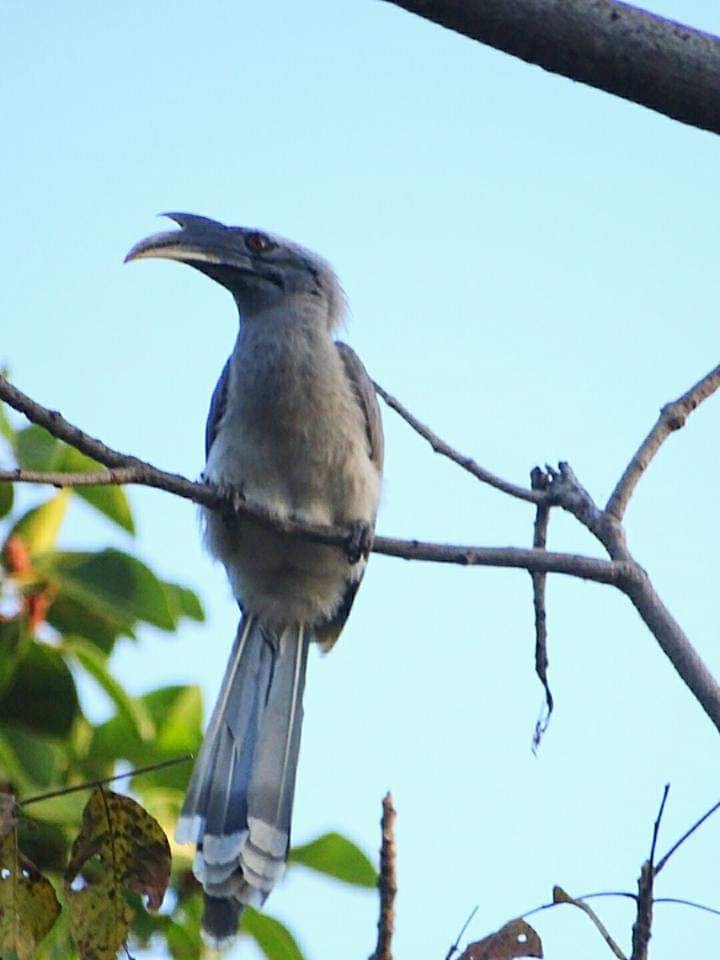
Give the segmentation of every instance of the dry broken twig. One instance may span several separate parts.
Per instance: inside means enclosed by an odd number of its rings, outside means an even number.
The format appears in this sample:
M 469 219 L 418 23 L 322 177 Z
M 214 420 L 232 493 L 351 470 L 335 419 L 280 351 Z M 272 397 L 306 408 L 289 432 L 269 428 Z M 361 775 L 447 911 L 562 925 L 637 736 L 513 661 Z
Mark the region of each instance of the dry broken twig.
M 545 708 L 536 724 L 533 739 L 533 751 L 538 749 L 543 735 L 547 729 L 553 710 L 554 703 L 548 680 L 547 621 L 545 600 L 547 574 L 534 572 L 531 576 L 533 588 L 533 601 L 535 625 L 535 663 L 536 673 L 542 684 L 545 692 Z M 537 505 L 534 527 L 533 544 L 534 549 L 546 549 L 547 535 L 550 511 L 549 503 L 545 502 Z M 549 485 L 549 476 L 536 466 L 531 473 L 531 483 L 533 490 L 546 491 Z

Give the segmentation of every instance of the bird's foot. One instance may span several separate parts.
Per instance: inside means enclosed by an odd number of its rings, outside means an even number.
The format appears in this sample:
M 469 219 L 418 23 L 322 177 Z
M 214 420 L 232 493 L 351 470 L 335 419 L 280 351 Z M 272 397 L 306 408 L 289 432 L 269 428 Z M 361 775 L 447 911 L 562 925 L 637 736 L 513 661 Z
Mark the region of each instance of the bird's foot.
M 222 513 L 228 518 L 236 518 L 246 501 L 246 498 L 242 486 L 231 485 L 222 483 L 216 485 L 217 492 L 224 502 Z
M 364 558 L 368 557 L 372 546 L 374 537 L 372 526 L 365 521 L 356 521 L 351 526 L 349 535 L 346 540 L 345 547 L 348 560 L 351 565 L 354 565 Z

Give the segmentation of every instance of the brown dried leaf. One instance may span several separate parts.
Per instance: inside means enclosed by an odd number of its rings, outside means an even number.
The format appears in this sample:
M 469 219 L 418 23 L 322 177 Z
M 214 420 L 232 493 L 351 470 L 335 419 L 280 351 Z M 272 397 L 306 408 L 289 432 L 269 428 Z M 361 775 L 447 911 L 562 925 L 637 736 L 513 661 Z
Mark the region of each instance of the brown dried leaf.
M 498 931 L 481 940 L 469 945 L 459 960 L 515 960 L 515 958 L 528 957 L 543 958 L 543 952 L 540 938 L 534 929 L 523 920 L 512 920 L 506 924 Z
M 17 823 L 17 802 L 14 795 L 5 793 L 0 793 L 0 837 L 3 837 L 15 828 Z
M 84 808 L 82 829 L 73 844 L 65 878 L 70 912 L 71 930 L 83 960 L 114 960 L 118 949 L 124 944 L 133 915 L 125 894 L 126 888 L 147 897 L 148 909 L 159 909 L 169 879 L 171 862 L 169 844 L 159 824 L 134 800 L 96 787 Z
M 14 952 L 19 960 L 30 960 L 39 944 L 54 924 L 60 911 L 60 906 L 51 883 L 41 874 L 33 864 L 18 851 L 16 834 L 13 829 L 0 836 L 0 955 Z

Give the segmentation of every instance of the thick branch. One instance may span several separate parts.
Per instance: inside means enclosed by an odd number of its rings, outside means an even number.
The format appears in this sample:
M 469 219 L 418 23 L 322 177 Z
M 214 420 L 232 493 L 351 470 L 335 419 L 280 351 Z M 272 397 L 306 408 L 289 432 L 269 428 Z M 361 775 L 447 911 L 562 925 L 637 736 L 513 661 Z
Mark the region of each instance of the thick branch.
M 679 121 L 720 134 L 720 40 L 709 34 L 613 0 L 389 0 L 394 4 L 471 38 L 554 72 L 635 102 Z
M 626 582 L 623 589 L 664 652 L 714 724 L 720 731 L 720 687 L 673 616 L 665 606 L 646 575 L 642 573 Z
M 558 471 L 550 470 L 551 481 L 549 492 L 554 502 L 571 513 L 601 541 L 618 568 L 626 570 L 629 575 L 618 586 L 627 595 L 682 679 L 692 692 L 716 727 L 720 732 L 720 687 L 673 616 L 661 600 L 647 575 L 628 550 L 622 525 L 606 511 L 600 510 L 566 463 L 560 463 Z
M 636 486 L 645 471 L 665 440 L 673 433 L 684 426 L 688 416 L 704 401 L 720 388 L 720 365 L 718 365 L 684 394 L 673 402 L 665 404 L 655 425 L 637 450 L 610 497 L 605 510 L 620 522 L 623 517 Z

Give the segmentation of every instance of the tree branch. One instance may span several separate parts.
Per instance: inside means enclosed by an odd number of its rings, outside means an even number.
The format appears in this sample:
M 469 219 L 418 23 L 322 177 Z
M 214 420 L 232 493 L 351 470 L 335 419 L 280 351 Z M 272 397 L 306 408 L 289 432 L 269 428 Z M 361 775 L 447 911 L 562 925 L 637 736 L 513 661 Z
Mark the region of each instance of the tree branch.
M 51 484 L 56 486 L 99 485 L 122 483 L 144 485 L 169 492 L 211 509 L 222 510 L 254 520 L 289 536 L 295 536 L 314 542 L 346 548 L 355 531 L 304 523 L 276 516 L 262 506 L 223 492 L 205 483 L 195 483 L 177 474 L 165 472 L 142 460 L 115 450 L 71 424 L 58 412 L 46 409 L 0 376 L 0 398 L 57 437 L 111 469 L 107 471 L 80 474 L 13 470 L 0 472 L 0 480 Z M 633 572 L 624 565 L 590 557 L 539 550 L 429 543 L 416 540 L 407 541 L 389 537 L 376 537 L 371 548 L 374 552 L 406 559 L 474 566 L 493 566 L 548 573 L 561 573 L 605 584 L 617 585 Z
M 548 70 L 629 100 L 687 124 L 720 134 L 720 41 L 717 37 L 614 0 L 389 0 L 396 5 L 443 26 Z
M 613 515 L 599 509 L 567 464 L 560 463 L 558 471 L 548 468 L 550 481 L 546 491 L 536 490 L 528 491 L 535 497 L 542 493 L 544 503 L 560 506 L 569 511 L 596 536 L 610 554 L 610 561 L 590 557 L 531 549 L 455 545 L 375 537 L 372 551 L 411 560 L 523 569 L 533 574 L 559 573 L 616 586 L 628 596 L 676 669 L 720 731 L 720 688 L 677 623 L 657 595 L 645 572 L 628 551 L 621 523 Z M 345 549 L 349 557 L 355 546 L 356 531 L 300 522 L 272 514 L 261 505 L 247 501 L 234 491 L 223 491 L 202 483 L 194 483 L 179 475 L 164 472 L 137 458 L 116 451 L 67 422 L 59 412 L 45 409 L 0 376 L 0 398 L 57 437 L 111 469 L 94 475 L 93 481 L 117 483 L 118 469 L 123 482 L 141 484 L 170 492 L 212 509 L 252 520 L 286 535 Z M 45 476 L 56 485 L 75 475 L 50 473 Z M 6 479 L 18 479 L 16 471 L 6 471 Z M 39 482 L 40 474 L 32 473 L 32 482 Z
M 637 484 L 663 443 L 671 434 L 684 426 L 689 415 L 703 402 L 720 388 L 720 365 L 718 365 L 679 398 L 663 407 L 656 423 L 636 452 L 612 493 L 605 508 L 606 513 L 621 521 Z

